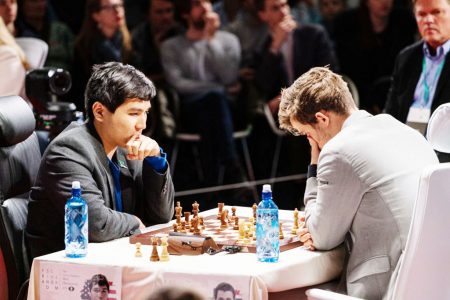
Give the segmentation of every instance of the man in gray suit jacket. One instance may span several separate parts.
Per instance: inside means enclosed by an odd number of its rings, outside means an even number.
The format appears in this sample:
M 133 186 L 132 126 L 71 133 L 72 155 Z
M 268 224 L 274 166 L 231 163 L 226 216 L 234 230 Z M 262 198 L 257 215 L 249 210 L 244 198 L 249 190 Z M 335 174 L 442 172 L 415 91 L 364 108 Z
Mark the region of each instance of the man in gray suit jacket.
M 173 214 L 173 206 L 174 190 L 165 154 L 154 140 L 142 134 L 150 107 L 150 100 L 155 94 L 155 89 L 151 81 L 142 73 L 131 66 L 114 62 L 96 66 L 86 88 L 85 94 L 86 110 L 89 118 L 85 124 L 72 123 L 49 145 L 44 154 L 35 183 L 30 195 L 29 210 L 26 234 L 32 257 L 64 249 L 64 207 L 67 200 L 71 195 L 71 182 L 80 180 L 82 191 L 82 196 L 88 204 L 89 228 L 89 242 L 102 242 L 129 235 L 150 224 L 169 222 Z
M 326 68 L 313 68 L 296 80 L 292 86 L 283 91 L 279 114 L 280 126 L 298 135 L 306 135 L 311 145 L 311 164 L 309 168 L 304 201 L 306 226 L 299 234 L 302 241 L 312 249 L 329 250 L 347 241 L 349 246 L 349 255 L 345 275 L 348 294 L 366 299 L 379 299 L 386 297 L 390 280 L 395 278 L 410 226 L 412 211 L 418 188 L 420 174 L 425 166 L 438 163 L 435 153 L 422 135 L 388 115 L 383 114 L 374 116 L 362 110 L 357 110 L 347 86 L 340 76 L 335 74 Z

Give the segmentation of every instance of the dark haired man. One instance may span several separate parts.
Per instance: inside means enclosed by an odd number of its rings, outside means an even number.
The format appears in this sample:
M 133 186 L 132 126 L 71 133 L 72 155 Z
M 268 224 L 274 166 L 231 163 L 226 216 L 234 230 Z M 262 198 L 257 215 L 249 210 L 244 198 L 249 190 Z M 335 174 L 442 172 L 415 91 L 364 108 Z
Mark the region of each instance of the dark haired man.
M 233 286 L 228 283 L 224 282 L 221 283 L 220 282 L 214 290 L 214 299 L 217 300 L 235 300 L 235 291 L 233 287 Z
M 280 126 L 296 135 L 305 135 L 311 146 L 311 160 L 304 198 L 305 207 L 306 227 L 300 234 L 300 239 L 313 249 L 328 250 L 336 247 L 346 240 L 348 246 L 349 254 L 344 277 L 349 295 L 367 299 L 387 299 L 388 288 L 391 278 L 395 280 L 405 246 L 421 174 L 425 167 L 438 163 L 437 157 L 430 145 L 422 135 L 388 115 L 384 114 L 373 116 L 365 111 L 357 109 L 347 86 L 340 76 L 325 68 L 313 68 L 295 81 L 292 86 L 282 92 L 279 114 Z
M 129 235 L 149 224 L 169 222 L 173 214 L 173 203 L 174 191 L 165 155 L 155 141 L 142 134 L 150 107 L 150 100 L 155 94 L 155 88 L 148 78 L 132 66 L 114 62 L 96 65 L 86 87 L 85 100 L 88 119 L 85 124 L 72 123 L 49 145 L 43 156 L 36 181 L 30 195 L 29 212 L 26 233 L 33 257 L 64 249 L 64 206 L 71 193 L 71 181 L 81 181 L 82 195 L 88 204 L 89 227 L 89 240 L 93 242 L 102 242 Z
M 88 299 L 93 300 L 107 300 L 110 288 L 109 283 L 105 275 L 99 274 L 95 274 L 92 278 L 89 283 L 90 298 Z

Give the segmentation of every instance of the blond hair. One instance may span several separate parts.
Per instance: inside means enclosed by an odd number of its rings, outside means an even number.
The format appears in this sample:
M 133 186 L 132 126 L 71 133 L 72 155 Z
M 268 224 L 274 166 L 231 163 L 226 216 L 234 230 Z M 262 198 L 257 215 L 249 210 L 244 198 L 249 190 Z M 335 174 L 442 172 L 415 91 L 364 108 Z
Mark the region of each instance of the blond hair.
M 278 113 L 280 128 L 295 133 L 295 130 L 290 122 L 292 117 L 299 122 L 303 124 L 315 124 L 317 121 L 314 115 L 321 110 L 332 111 L 340 115 L 348 115 L 352 109 L 357 109 L 347 85 L 340 75 L 334 73 L 326 67 L 316 67 L 311 69 L 298 78 L 289 88 L 282 90 L 280 107 Z
M 16 42 L 13 36 L 9 31 L 7 27 L 4 22 L 2 17 L 0 17 L 0 46 L 3 45 L 7 45 L 13 48 L 20 59 L 25 69 L 29 69 L 29 65 L 24 52 Z

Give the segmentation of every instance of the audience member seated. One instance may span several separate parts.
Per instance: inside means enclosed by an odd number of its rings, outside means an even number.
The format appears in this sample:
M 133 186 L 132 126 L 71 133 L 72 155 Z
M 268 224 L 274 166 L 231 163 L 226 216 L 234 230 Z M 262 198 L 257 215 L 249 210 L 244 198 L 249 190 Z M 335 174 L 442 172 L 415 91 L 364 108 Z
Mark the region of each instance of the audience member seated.
M 147 121 L 152 123 L 147 124 L 146 132 L 144 133 L 160 140 L 172 138 L 175 132 L 175 118 L 170 108 L 176 100 L 177 94 L 167 83 L 165 77 L 161 61 L 160 52 L 160 44 L 167 39 L 182 33 L 182 28 L 175 20 L 175 8 L 172 0 L 148 0 L 148 13 L 147 20 L 134 29 L 132 34 L 133 48 L 133 65 L 142 71 L 146 76 L 150 78 L 157 88 L 157 94 L 152 104 L 151 117 Z
M 146 125 L 147 112 L 150 108 L 150 100 L 155 94 L 155 88 L 149 79 L 134 67 L 116 62 L 111 62 L 95 66 L 85 92 L 88 120 L 83 124 L 73 122 L 48 146 L 42 160 L 35 183 L 31 191 L 26 235 L 33 257 L 64 249 L 64 206 L 71 193 L 72 181 L 81 181 L 82 196 L 87 202 L 89 214 L 89 242 L 102 242 L 130 235 L 144 229 L 146 225 L 169 222 L 173 216 L 174 204 L 174 190 L 165 154 L 159 146 L 157 142 L 141 134 Z
M 125 21 L 125 14 L 122 0 L 87 0 L 86 7 L 85 18 L 81 30 L 75 41 L 75 47 L 73 73 L 74 80 L 72 90 L 72 98 L 76 105 L 78 110 L 84 110 L 83 93 L 86 83 L 91 73 L 91 69 L 94 64 L 99 64 L 110 61 L 123 62 L 127 63 L 131 61 L 132 47 L 131 36 L 127 28 Z
M 326 68 L 313 68 L 298 79 L 288 88 L 283 91 L 279 113 L 280 127 L 291 132 L 295 135 L 305 135 L 311 146 L 311 163 L 308 169 L 308 177 L 304 196 L 305 212 L 305 227 L 299 230 L 300 241 L 311 250 L 330 250 L 344 243 L 347 247 L 348 257 L 343 275 L 346 285 L 347 293 L 351 296 L 366 299 L 391 299 L 388 295 L 388 287 L 391 280 L 395 281 L 402 259 L 410 226 L 414 204 L 417 195 L 420 177 L 424 168 L 438 163 L 437 157 L 429 144 L 419 133 L 386 114 L 374 116 L 363 110 L 358 110 L 347 86 L 340 76 L 336 75 Z
M 215 12 L 219 15 L 220 23 L 220 28 L 224 28 L 228 26 L 228 25 L 236 20 L 239 16 L 240 15 L 243 2 L 242 0 L 219 0 L 217 1 L 212 1 L 214 2 L 213 7 L 214 12 Z
M 19 0 L 19 13 L 18 18 L 16 21 L 17 37 L 34 37 L 45 41 L 49 46 L 49 50 L 45 66 L 64 68 L 62 69 L 70 70 L 72 64 L 73 54 L 73 47 L 74 37 L 68 26 L 63 23 L 57 21 L 52 17 L 50 16 L 47 4 L 47 0 Z
M 312 0 L 293 0 L 291 6 L 292 15 L 295 21 L 301 24 L 319 23 L 321 19 L 320 13 L 317 7 L 316 1 Z
M 17 44 L 3 21 L 3 17 L 0 17 L 0 74 L 2 74 L 2 78 L 0 82 L 0 96 L 18 95 L 25 99 L 25 75 L 28 68 L 28 63 L 22 50 Z
M 450 3 L 446 0 L 415 0 L 414 5 L 415 15 L 422 41 L 410 46 L 402 51 L 396 59 L 391 87 L 386 105 L 385 111 L 401 121 L 407 123 L 420 131 L 424 132 L 430 116 L 439 105 L 450 101 L 450 56 L 447 56 L 450 49 Z
M 187 24 L 187 32 L 164 42 L 161 47 L 162 62 L 168 82 L 174 87 L 181 97 L 181 120 L 183 128 L 189 130 L 200 133 L 202 146 L 202 159 L 208 184 L 217 184 L 219 166 L 225 166 L 224 181 L 229 182 L 242 181 L 242 172 L 238 159 L 233 138 L 233 121 L 228 98 L 229 94 L 238 92 L 239 88 L 238 79 L 238 71 L 240 60 L 240 47 L 238 39 L 230 33 L 218 30 L 220 23 L 218 15 L 212 11 L 212 6 L 209 0 L 179 0 L 178 5 L 179 13 Z
M 319 3 L 319 8 L 321 16 L 321 20 L 320 22 L 324 27 L 327 30 L 328 34 L 333 42 L 334 44 L 335 39 L 334 34 L 335 36 L 335 18 L 347 9 L 347 0 L 319 0 L 318 5 Z
M 15 22 L 17 15 L 18 6 L 17 5 L 17 0 L 0 0 L 0 17 L 2 17 L 5 24 L 8 29 L 8 30 L 14 37 L 16 34 L 16 30 L 14 22 Z
M 382 99 L 375 99 L 370 92 L 372 84 L 381 77 L 392 74 L 396 55 L 405 47 L 413 43 L 416 32 L 416 25 L 410 11 L 400 10 L 393 7 L 393 0 L 362 0 L 359 8 L 345 12 L 336 18 L 335 29 L 335 36 L 336 49 L 342 73 L 350 77 L 356 84 L 360 97 L 360 107 L 372 113 L 380 113 L 384 106 L 387 96 Z

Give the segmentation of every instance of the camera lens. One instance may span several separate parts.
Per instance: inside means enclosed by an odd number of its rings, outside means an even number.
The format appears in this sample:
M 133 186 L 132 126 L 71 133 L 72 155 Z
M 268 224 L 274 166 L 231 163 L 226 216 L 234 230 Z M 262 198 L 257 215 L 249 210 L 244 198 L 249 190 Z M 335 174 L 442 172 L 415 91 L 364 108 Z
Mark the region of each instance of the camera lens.
M 49 78 L 49 83 L 50 91 L 55 94 L 58 95 L 62 95 L 67 93 L 70 89 L 72 84 L 71 79 L 70 73 L 62 69 L 58 69 L 54 70 L 53 74 L 49 74 L 50 80 Z

